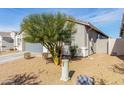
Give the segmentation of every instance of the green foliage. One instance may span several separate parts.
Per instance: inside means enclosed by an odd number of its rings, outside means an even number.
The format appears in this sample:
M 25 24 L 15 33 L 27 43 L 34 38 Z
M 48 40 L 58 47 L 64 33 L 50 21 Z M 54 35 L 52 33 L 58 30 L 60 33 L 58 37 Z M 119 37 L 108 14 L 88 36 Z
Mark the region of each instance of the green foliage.
M 77 46 L 73 45 L 75 46 L 70 46 L 69 50 L 70 52 L 71 57 L 72 59 L 75 55 L 77 51 L 78 46 Z
M 63 43 L 67 42 L 71 42 L 72 37 L 71 37 L 75 32 L 74 27 L 74 23 L 66 20 L 70 19 L 68 20 L 74 20 L 73 18 L 64 14 L 59 13 L 53 14 L 45 13 L 41 13 L 43 14 L 33 14 L 26 17 L 24 19 L 21 25 L 21 31 L 25 32 L 24 33 L 24 40 L 28 42 L 35 42 L 40 43 L 49 50 L 53 57 L 53 59 L 55 55 L 56 56 L 60 57 L 61 53 L 61 48 L 62 50 Z

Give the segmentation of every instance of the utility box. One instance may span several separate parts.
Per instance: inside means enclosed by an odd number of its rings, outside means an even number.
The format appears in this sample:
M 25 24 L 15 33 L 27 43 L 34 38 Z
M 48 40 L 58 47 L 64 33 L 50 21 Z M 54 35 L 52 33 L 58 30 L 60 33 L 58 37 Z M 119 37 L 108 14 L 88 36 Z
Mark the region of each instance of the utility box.
M 66 81 L 68 81 L 70 79 L 69 74 L 69 59 L 62 59 L 62 67 L 61 76 L 61 80 Z
M 87 57 L 88 55 L 88 48 L 84 47 L 81 48 L 82 52 L 82 55 L 83 57 Z

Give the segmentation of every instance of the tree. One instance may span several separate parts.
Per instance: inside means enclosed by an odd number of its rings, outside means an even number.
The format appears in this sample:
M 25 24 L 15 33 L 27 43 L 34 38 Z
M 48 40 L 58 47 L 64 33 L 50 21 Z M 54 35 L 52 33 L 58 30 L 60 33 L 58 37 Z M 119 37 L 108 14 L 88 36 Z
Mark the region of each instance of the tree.
M 74 23 L 67 20 L 74 20 L 73 18 L 64 14 L 59 13 L 53 14 L 45 13 L 41 13 L 43 14 L 33 14 L 28 16 L 23 19 L 21 26 L 21 31 L 25 32 L 24 33 L 24 40 L 28 42 L 31 42 L 40 43 L 49 50 L 49 51 L 52 56 L 53 62 L 57 65 L 59 65 L 61 61 L 62 53 L 63 43 L 70 43 L 72 38 L 72 34 L 74 34 L 75 33 L 74 28 Z

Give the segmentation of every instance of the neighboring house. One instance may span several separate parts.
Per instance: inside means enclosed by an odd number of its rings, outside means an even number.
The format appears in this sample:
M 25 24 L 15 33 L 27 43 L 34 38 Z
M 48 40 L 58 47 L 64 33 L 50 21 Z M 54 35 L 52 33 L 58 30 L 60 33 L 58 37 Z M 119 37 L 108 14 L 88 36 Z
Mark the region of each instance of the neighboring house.
M 120 37 L 124 39 L 124 13 L 122 19 L 122 20 L 120 33 Z
M 102 39 L 109 38 L 108 36 L 101 31 L 91 24 L 92 23 L 76 20 L 77 21 L 73 20 L 69 20 L 67 21 L 74 22 L 75 24 L 76 33 L 73 35 L 74 39 L 72 41 L 72 45 L 76 45 L 78 46 L 77 53 L 76 55 L 79 56 L 88 56 L 92 54 L 96 53 L 96 43 L 97 39 Z M 23 38 L 23 34 L 21 31 L 19 34 L 18 33 L 16 37 L 17 41 L 17 49 L 21 51 L 27 51 L 36 52 L 40 53 L 47 52 L 47 49 L 40 44 L 38 43 L 28 43 L 24 42 Z M 65 44 L 64 47 L 65 45 L 64 50 L 66 51 L 63 51 L 67 54 L 69 54 L 69 50 L 68 47 L 69 49 L 68 45 Z
M 16 32 L 0 32 L 0 51 L 11 50 L 9 49 L 14 49 L 15 44 L 14 43 L 15 38 L 16 34 Z
M 23 38 L 24 34 L 25 33 L 21 32 L 17 34 L 16 37 L 16 49 L 19 51 L 28 51 L 36 53 L 42 53 L 43 51 L 43 46 L 39 43 L 32 43 L 24 42 Z
M 24 51 L 24 45 L 23 34 L 24 33 L 20 32 L 16 34 L 15 41 L 15 45 L 17 50 L 20 51 Z

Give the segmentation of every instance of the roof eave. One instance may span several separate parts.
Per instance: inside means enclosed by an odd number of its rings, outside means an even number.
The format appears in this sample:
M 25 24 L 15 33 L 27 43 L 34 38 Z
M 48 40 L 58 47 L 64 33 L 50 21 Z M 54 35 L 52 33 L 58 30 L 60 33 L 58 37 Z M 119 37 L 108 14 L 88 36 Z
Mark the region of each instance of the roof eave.
M 67 20 L 73 22 L 84 25 L 88 26 L 93 29 L 98 33 L 101 34 L 106 37 L 109 38 L 109 36 L 104 33 L 100 30 L 94 26 L 89 22 L 76 20 Z

